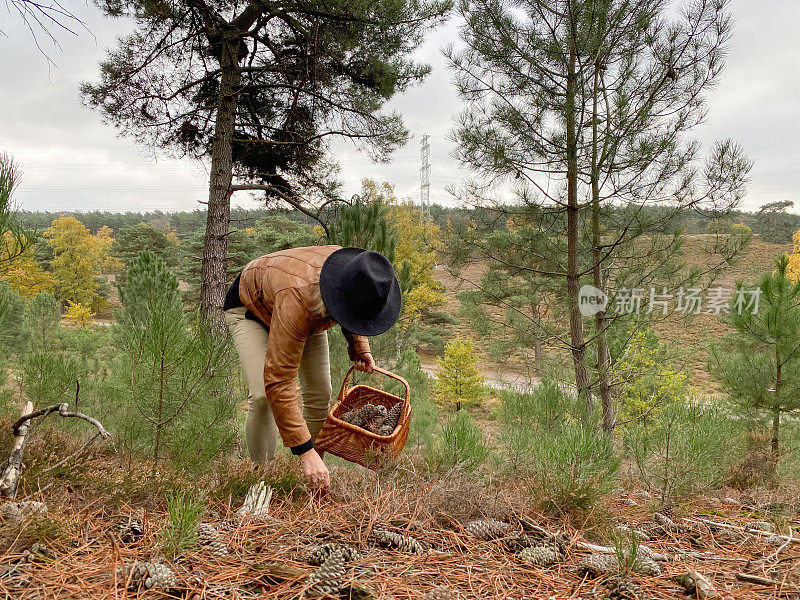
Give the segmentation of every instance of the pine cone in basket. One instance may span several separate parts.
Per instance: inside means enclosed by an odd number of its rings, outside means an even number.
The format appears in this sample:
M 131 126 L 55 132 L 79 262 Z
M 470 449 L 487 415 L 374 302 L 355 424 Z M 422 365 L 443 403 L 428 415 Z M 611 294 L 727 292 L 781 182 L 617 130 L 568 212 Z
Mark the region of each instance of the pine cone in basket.
M 383 425 L 378 431 L 377 434 L 383 436 L 387 437 L 392 435 L 394 428 L 391 427 L 387 425 Z
M 559 562 L 563 559 L 563 554 L 559 551 L 557 547 L 544 545 L 537 545 L 528 547 L 524 549 L 519 553 L 518 557 L 525 562 L 539 566 L 545 567 L 553 565 Z
M 360 414 L 357 410 L 351 410 L 344 413 L 338 418 L 357 427 L 363 427 L 363 420 Z
M 341 552 L 335 552 L 327 558 L 318 569 L 309 576 L 306 582 L 309 587 L 307 594 L 312 597 L 318 597 L 328 595 L 338 595 L 339 591 L 343 584 L 343 579 L 346 571 L 345 566 L 346 560 Z
M 400 401 L 395 404 L 389 411 L 387 415 L 384 427 L 390 427 L 390 431 L 394 431 L 397 427 L 404 407 L 404 402 Z
M 369 537 L 370 541 L 377 545 L 396 549 L 402 552 L 413 554 L 420 554 L 424 553 L 424 546 L 413 537 L 404 535 L 388 530 L 384 524 L 376 523 L 373 527 Z
M 504 536 L 510 532 L 513 527 L 509 524 L 492 518 L 473 521 L 467 524 L 464 528 L 467 533 L 482 540 L 486 541 L 499 538 Z
M 387 418 L 388 412 L 386 406 L 367 403 L 357 409 L 343 413 L 340 418 L 348 423 L 367 430 L 378 435 Z
M 373 433 L 379 434 L 378 433 L 385 423 L 388 412 L 385 406 L 381 405 L 371 405 L 367 405 L 374 408 L 370 412 L 370 416 L 365 418 L 363 427 Z

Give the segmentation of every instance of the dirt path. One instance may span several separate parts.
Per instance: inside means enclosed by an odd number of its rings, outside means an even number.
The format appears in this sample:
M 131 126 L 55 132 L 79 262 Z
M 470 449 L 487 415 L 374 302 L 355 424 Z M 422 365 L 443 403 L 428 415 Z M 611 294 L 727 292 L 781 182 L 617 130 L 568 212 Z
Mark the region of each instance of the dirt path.
M 525 376 L 521 374 L 482 368 L 486 385 L 495 389 L 516 391 L 524 393 L 528 393 L 538 386 L 540 381 L 536 379 L 529 379 Z M 431 377 L 435 378 L 435 365 L 430 363 L 423 362 L 421 365 L 423 370 Z

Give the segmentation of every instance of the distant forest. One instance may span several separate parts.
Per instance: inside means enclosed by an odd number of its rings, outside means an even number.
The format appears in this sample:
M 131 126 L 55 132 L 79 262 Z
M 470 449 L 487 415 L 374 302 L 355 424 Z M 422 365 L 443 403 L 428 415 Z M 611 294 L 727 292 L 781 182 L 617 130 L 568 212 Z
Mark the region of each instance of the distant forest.
M 790 201 L 767 204 L 756 212 L 735 211 L 724 214 L 710 212 L 684 211 L 660 226 L 664 233 L 682 228 L 686 234 L 725 233 L 733 224 L 743 224 L 749 227 L 765 241 L 776 243 L 790 243 L 794 232 L 800 229 L 800 214 L 787 212 L 794 204 Z M 204 210 L 178 212 L 123 212 L 101 211 L 82 212 L 76 211 L 42 212 L 22 211 L 18 214 L 24 227 L 31 230 L 44 230 L 57 218 L 70 214 L 79 220 L 94 234 L 105 225 L 117 232 L 122 228 L 144 222 L 164 231 L 174 231 L 182 240 L 205 227 L 206 215 Z M 251 227 L 260 219 L 270 216 L 281 216 L 310 225 L 316 224 L 312 218 L 296 210 L 270 209 L 250 209 L 232 208 L 231 213 L 231 226 L 237 229 Z M 449 220 L 469 220 L 474 209 L 455 208 L 432 203 L 428 208 L 432 218 L 443 229 Z M 658 211 L 658 208 L 645 207 L 641 213 Z

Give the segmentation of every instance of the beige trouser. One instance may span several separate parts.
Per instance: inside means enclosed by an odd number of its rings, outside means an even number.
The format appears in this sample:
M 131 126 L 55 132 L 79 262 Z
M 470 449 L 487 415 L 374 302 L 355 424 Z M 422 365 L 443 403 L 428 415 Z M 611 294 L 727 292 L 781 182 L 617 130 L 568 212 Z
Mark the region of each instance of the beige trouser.
M 278 431 L 265 393 L 264 376 L 265 359 L 268 343 L 268 329 L 259 322 L 245 318 L 246 309 L 242 306 L 225 311 L 224 316 L 226 324 L 233 338 L 249 388 L 249 407 L 246 423 L 246 437 L 249 455 L 252 461 L 259 463 L 273 461 Z M 312 438 L 316 438 L 327 416 L 331 395 L 330 364 L 327 331 L 311 335 L 307 340 L 298 373 L 303 397 L 303 413 Z

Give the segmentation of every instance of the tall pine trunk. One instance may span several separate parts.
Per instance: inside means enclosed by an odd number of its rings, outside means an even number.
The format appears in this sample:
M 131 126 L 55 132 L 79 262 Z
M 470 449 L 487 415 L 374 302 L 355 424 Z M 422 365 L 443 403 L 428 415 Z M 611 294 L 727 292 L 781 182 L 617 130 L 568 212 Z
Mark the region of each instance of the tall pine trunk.
M 592 205 L 593 285 L 598 289 L 603 290 L 602 267 L 602 256 L 600 226 L 600 197 L 599 182 L 600 172 L 598 162 L 598 104 L 600 63 L 595 66 L 593 93 L 592 130 L 592 162 L 591 171 Z M 615 427 L 616 421 L 616 414 L 610 381 L 611 360 L 606 331 L 607 327 L 606 312 L 602 310 L 595 314 L 597 361 L 597 373 L 602 412 L 602 427 L 604 432 L 611 435 Z
M 573 360 L 578 397 L 584 399 L 588 412 L 592 411 L 594 406 L 589 387 L 589 377 L 585 357 L 585 346 L 582 319 L 579 309 L 579 290 L 580 286 L 579 265 L 579 223 L 577 145 L 575 96 L 576 98 L 576 53 L 573 41 L 570 41 L 570 48 L 565 105 L 567 168 L 567 291 L 569 310 L 570 342 Z
M 229 36 L 223 41 L 220 65 L 221 73 L 219 95 L 212 149 L 209 195 L 201 272 L 200 306 L 205 315 L 218 322 L 224 299 L 227 269 L 227 240 L 230 217 L 230 191 L 232 180 L 232 148 L 235 125 L 238 91 L 241 79 L 237 56 L 239 45 L 238 37 Z
M 779 447 L 780 417 L 779 402 L 782 384 L 782 363 L 779 349 L 776 342 L 775 354 L 776 366 L 775 397 L 775 404 L 773 410 L 772 431 L 771 450 L 773 463 L 776 469 L 779 458 Z

